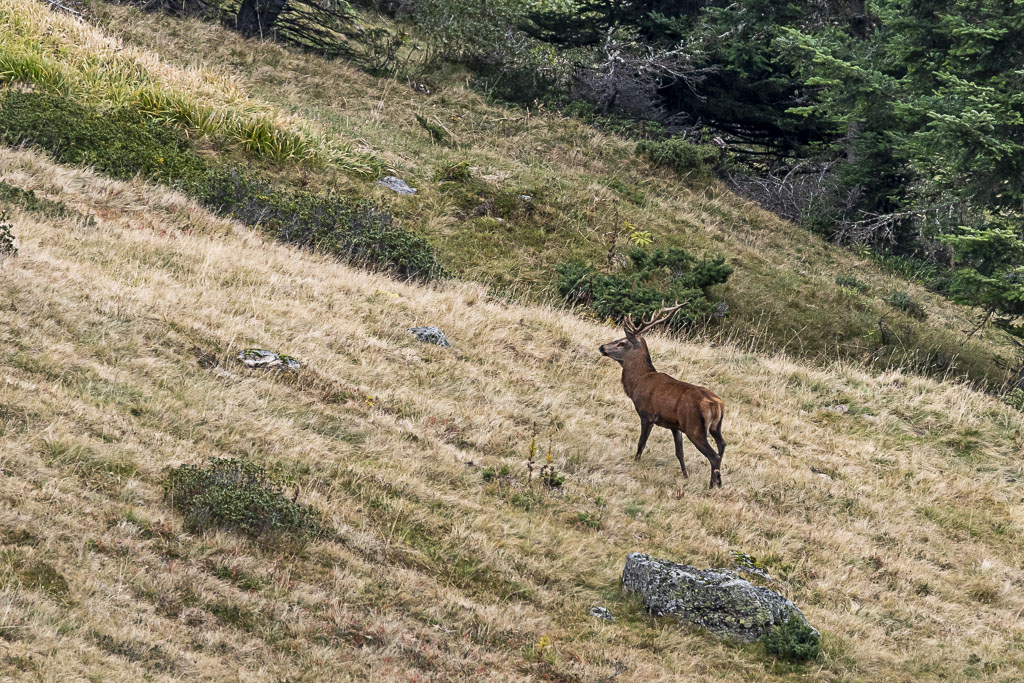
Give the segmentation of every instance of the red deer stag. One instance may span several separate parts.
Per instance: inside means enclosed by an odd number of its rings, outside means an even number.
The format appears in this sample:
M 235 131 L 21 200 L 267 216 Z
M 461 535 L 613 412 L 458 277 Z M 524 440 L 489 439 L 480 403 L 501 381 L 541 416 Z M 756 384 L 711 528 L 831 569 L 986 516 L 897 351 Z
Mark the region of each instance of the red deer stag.
M 706 388 L 679 381 L 655 370 L 643 333 L 655 326 L 667 322 L 685 303 L 669 307 L 663 307 L 636 326 L 628 316 L 624 323 L 625 337 L 600 346 L 600 353 L 618 362 L 622 367 L 622 382 L 625 392 L 633 402 L 641 421 L 641 430 L 635 460 L 639 461 L 653 426 L 657 425 L 669 429 L 673 435 L 676 456 L 682 469 L 683 476 L 688 477 L 684 460 L 682 436 L 683 432 L 711 464 L 710 488 L 722 486 L 720 467 L 726 444 L 721 434 L 724 405 L 722 400 Z M 709 432 L 715 441 L 719 452 L 711 448 L 707 438 Z

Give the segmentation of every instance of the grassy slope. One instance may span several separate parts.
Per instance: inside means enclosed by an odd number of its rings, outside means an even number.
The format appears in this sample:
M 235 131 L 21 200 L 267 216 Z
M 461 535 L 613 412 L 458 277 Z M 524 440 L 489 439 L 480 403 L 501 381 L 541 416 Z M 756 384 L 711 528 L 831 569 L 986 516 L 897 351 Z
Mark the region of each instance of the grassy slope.
M 251 95 L 340 139 L 361 141 L 421 191 L 415 198 L 398 198 L 367 183 L 332 174 L 299 172 L 304 183 L 379 195 L 409 225 L 424 231 L 439 248 L 445 261 L 461 276 L 544 299 L 552 294 L 553 266 L 575 255 L 603 262 L 609 230 L 627 221 L 653 232 L 656 246 L 682 246 L 694 252 L 716 251 L 726 254 L 737 270 L 730 282 L 714 291 L 729 302 L 730 317 L 711 337 L 737 340 L 758 349 L 779 350 L 814 360 L 855 359 L 886 367 L 892 363 L 941 372 L 950 364 L 973 379 L 1002 382 L 1006 371 L 995 359 L 1014 355 L 996 330 L 963 344 L 964 332 L 974 326 L 972 313 L 882 270 L 868 260 L 834 246 L 732 195 L 717 183 L 678 178 L 670 172 L 653 168 L 633 153 L 633 144 L 567 118 L 495 107 L 464 86 L 466 73 L 435 74 L 439 92 L 427 97 L 412 90 L 406 82 L 375 79 L 342 62 L 328 62 L 272 44 L 247 41 L 214 25 L 140 13 L 130 8 L 97 3 L 97 22 L 129 42 L 157 52 L 165 61 L 218 74 Z M 491 195 L 513 199 L 524 193 L 533 196 L 532 209 L 506 212 L 503 222 L 473 214 L 475 205 L 458 187 L 442 187 L 432 180 L 438 166 L 463 161 L 471 163 L 476 179 L 485 181 Z M 923 303 L 931 318 L 923 323 L 896 312 L 882 300 L 896 289 Z M 446 126 L 460 146 L 457 150 L 434 145 L 413 114 Z M 835 286 L 835 276 L 852 273 L 871 288 L 867 296 Z M 880 319 L 888 346 L 881 346 Z
M 423 289 L 355 270 L 318 256 L 268 243 L 166 191 L 54 166 L 35 154 L 0 150 L 0 177 L 97 217 L 97 225 L 13 211 L 21 256 L 0 262 L 0 675 L 27 673 L 46 680 L 136 680 L 145 673 L 168 679 L 377 677 L 395 680 L 549 678 L 600 680 L 622 669 L 629 680 L 744 680 L 799 676 L 828 680 L 899 680 L 977 675 L 1012 680 L 1024 665 L 1021 582 L 1024 534 L 1021 414 L 959 384 L 932 381 L 896 372 L 872 375 L 845 364 L 816 370 L 784 358 L 652 337 L 654 362 L 668 372 L 714 387 L 728 402 L 724 490 L 706 490 L 707 464 L 688 449 L 693 479 L 681 480 L 667 434 L 659 430 L 641 464 L 630 459 L 636 424 L 613 367 L 594 348 L 617 332 L 554 310 L 500 304 L 474 284 Z M 767 661 L 756 647 L 736 647 L 646 616 L 617 587 L 624 556 L 635 549 L 704 566 L 730 566 L 734 550 L 760 559 L 824 635 L 822 660 L 798 669 Z M 228 533 L 189 534 L 160 497 L 163 469 L 214 455 L 247 456 L 297 476 L 303 500 L 324 510 L 341 537 L 300 548 L 262 547 Z M 233 360 L 234 350 L 253 344 L 293 353 L 308 365 L 296 380 L 247 371 Z M 525 455 L 532 429 L 566 477 L 564 491 L 550 492 L 526 482 Z M 420 344 L 405 331 L 414 324 L 439 324 L 455 342 L 448 350 Z M 37 559 L 67 579 L 69 591 L 40 586 Z M 585 615 L 594 603 L 611 607 L 619 621 L 604 624 Z M 505 464 L 512 475 L 484 483 L 481 468 Z M 553 645 L 538 663 L 534 646 L 546 635 Z M 217 354 L 215 368 L 196 362 L 205 353 Z M 581 513 L 600 520 L 600 529 L 578 522 Z
M 353 175 L 376 177 L 385 166 L 376 158 L 352 147 L 352 141 L 335 134 L 327 137 L 303 117 L 289 116 L 279 108 L 250 96 L 227 78 L 219 77 L 204 69 L 177 67 L 159 54 L 128 44 L 88 23 L 49 10 L 47 6 L 31 0 L 0 0 L 0 81 L 52 90 L 104 107 L 134 106 L 162 122 L 186 127 L 194 134 L 225 138 L 252 155 L 279 160 L 307 160 L 340 168 Z

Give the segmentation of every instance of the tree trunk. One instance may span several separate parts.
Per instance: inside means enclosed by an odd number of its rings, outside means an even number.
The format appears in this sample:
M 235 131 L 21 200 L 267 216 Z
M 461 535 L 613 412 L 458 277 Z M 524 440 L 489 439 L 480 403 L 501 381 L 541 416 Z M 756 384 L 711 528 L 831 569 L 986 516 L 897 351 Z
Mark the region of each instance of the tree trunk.
M 274 25 L 288 0 L 243 0 L 238 12 L 236 20 L 236 27 L 243 35 L 264 37 L 272 34 Z

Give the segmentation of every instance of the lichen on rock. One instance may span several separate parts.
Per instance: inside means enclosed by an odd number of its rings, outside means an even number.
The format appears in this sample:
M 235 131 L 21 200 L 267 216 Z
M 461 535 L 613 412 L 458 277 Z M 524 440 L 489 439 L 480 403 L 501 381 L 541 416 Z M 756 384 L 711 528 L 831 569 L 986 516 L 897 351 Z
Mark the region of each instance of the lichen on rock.
M 798 619 L 812 629 L 815 637 L 819 634 L 807 623 L 803 614 L 792 602 L 776 592 L 764 587 L 754 585 L 727 569 L 701 569 L 691 566 L 653 558 L 643 553 L 631 553 L 627 557 L 622 576 L 624 590 L 640 594 L 648 611 L 652 616 L 672 616 L 701 627 L 718 635 L 746 642 L 753 642 L 763 637 L 774 628 L 792 619 Z

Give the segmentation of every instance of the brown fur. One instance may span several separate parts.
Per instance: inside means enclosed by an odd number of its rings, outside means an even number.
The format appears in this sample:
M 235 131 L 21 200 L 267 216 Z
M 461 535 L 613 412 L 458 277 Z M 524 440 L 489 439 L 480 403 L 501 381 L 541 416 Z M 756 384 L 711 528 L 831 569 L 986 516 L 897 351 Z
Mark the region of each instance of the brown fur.
M 724 414 L 724 402 L 707 388 L 680 381 L 655 370 L 644 338 L 627 327 L 626 337 L 601 346 L 599 351 L 622 365 L 622 383 L 626 393 L 633 402 L 641 421 L 641 432 L 635 459 L 639 460 L 651 430 L 655 425 L 672 430 L 676 453 L 684 477 L 688 477 L 683 455 L 682 434 L 686 436 L 712 465 L 710 488 L 721 487 L 721 464 L 726 444 L 721 434 L 721 425 Z M 713 450 L 707 439 L 709 434 L 714 438 L 718 451 Z

